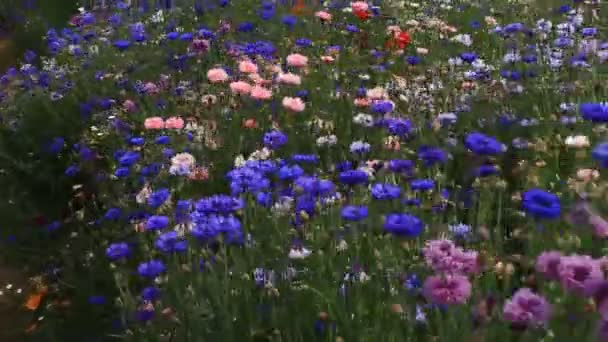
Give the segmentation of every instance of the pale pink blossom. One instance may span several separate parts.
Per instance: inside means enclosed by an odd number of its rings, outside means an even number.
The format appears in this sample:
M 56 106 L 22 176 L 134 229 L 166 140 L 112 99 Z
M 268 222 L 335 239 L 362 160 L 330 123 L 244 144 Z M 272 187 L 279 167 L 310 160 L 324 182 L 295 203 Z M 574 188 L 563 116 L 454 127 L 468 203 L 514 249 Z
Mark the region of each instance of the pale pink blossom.
M 287 109 L 294 112 L 300 112 L 304 110 L 305 108 L 305 104 L 300 97 L 284 97 L 282 101 L 282 105 Z
M 597 180 L 598 179 L 600 175 L 598 170 L 590 169 L 578 169 L 576 175 L 577 179 L 586 182 L 593 180 Z
M 238 67 L 240 72 L 250 74 L 259 72 L 258 71 L 258 66 L 254 63 L 250 61 L 246 60 L 240 62 Z
M 160 90 L 157 85 L 151 82 L 149 82 L 144 85 L 144 91 L 148 94 L 152 95 L 157 94 L 161 91 Z
M 331 56 L 322 56 L 321 59 L 322 62 L 327 63 L 331 63 L 335 61 L 335 58 Z
M 363 12 L 368 10 L 369 6 L 365 1 L 356 1 L 351 3 L 351 7 L 353 12 Z
M 283 73 L 279 75 L 277 79 L 279 83 L 291 85 L 300 85 L 301 83 L 301 77 L 298 75 L 291 73 Z
M 263 87 L 255 85 L 251 90 L 250 95 L 250 96 L 255 99 L 260 100 L 267 100 L 271 98 L 272 96 L 272 91 Z
M 287 56 L 287 63 L 289 66 L 296 67 L 304 67 L 306 66 L 308 62 L 308 58 L 305 56 L 300 54 L 294 53 L 296 54 L 291 54 Z
M 332 17 L 333 16 L 329 13 L 325 11 L 319 11 L 315 13 L 315 16 L 323 21 L 331 21 Z
M 145 129 L 150 130 L 156 130 L 161 129 L 165 127 L 163 119 L 160 117 L 151 117 L 145 119 L 144 124 Z
M 165 122 L 165 128 L 170 129 L 182 129 L 184 126 L 184 120 L 180 117 L 169 117 Z
M 137 109 L 136 105 L 133 101 L 128 99 L 123 102 L 123 109 L 128 112 L 133 112 Z
M 238 94 L 249 94 L 251 91 L 252 87 L 249 83 L 242 81 L 236 81 L 238 82 L 234 82 L 230 83 L 230 88 L 233 93 Z
M 229 77 L 225 70 L 221 68 L 212 68 L 214 69 L 210 69 L 207 73 L 207 77 L 210 82 L 214 83 L 218 83 L 226 81 Z

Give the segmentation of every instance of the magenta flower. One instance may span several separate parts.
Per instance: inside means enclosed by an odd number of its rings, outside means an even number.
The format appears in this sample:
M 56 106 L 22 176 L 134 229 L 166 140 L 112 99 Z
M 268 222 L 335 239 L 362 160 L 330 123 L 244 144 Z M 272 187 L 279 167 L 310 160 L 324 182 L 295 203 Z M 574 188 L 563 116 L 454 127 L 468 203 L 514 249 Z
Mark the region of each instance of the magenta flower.
M 608 280 L 594 280 L 586 283 L 585 291 L 585 295 L 593 298 L 596 304 L 597 310 L 600 314 L 603 320 L 608 320 Z
M 560 259 L 560 263 L 558 267 L 558 272 L 560 281 L 563 287 L 568 290 L 580 294 L 584 294 L 585 287 L 588 282 L 599 280 L 603 280 L 604 276 L 602 271 L 600 262 L 588 256 L 573 255 L 571 256 L 565 256 Z
M 448 275 L 446 276 L 431 276 L 426 279 L 423 286 L 423 292 L 424 296 L 430 303 L 447 305 L 450 304 L 464 304 L 469 298 L 471 296 L 472 286 L 468 278 L 462 275 Z
M 551 306 L 543 297 L 526 288 L 521 288 L 513 295 L 511 299 L 507 300 L 503 308 L 503 316 L 506 321 L 512 323 L 513 327 L 518 328 L 538 327 L 546 325 L 551 315 Z
M 478 253 L 475 251 L 468 251 L 456 246 L 451 240 L 443 239 L 441 240 L 433 240 L 429 241 L 422 251 L 427 265 L 432 268 L 435 272 L 453 274 L 469 274 L 479 272 Z
M 540 273 L 548 279 L 556 281 L 560 279 L 558 272 L 560 261 L 563 255 L 557 251 L 547 251 L 542 253 L 537 257 L 536 262 L 536 271 Z

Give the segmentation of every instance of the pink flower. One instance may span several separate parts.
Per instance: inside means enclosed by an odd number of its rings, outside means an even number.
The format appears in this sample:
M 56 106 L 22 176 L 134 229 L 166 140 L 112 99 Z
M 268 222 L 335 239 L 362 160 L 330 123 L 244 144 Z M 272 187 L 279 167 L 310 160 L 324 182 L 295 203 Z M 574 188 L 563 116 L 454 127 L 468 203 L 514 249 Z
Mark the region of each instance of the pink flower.
M 250 95 L 253 99 L 260 100 L 267 100 L 271 98 L 272 94 L 271 90 L 269 90 L 263 87 L 255 85 L 251 90 Z
M 284 97 L 282 101 L 282 103 L 283 107 L 291 111 L 296 112 L 300 112 L 304 110 L 305 108 L 305 104 L 300 97 Z
M 322 62 L 326 63 L 330 64 L 328 63 L 333 63 L 335 60 L 335 58 L 331 56 L 322 56 L 321 59 Z
M 191 44 L 190 46 L 192 50 L 193 51 L 198 54 L 202 54 L 208 50 L 210 45 L 208 40 L 198 39 L 194 39 Z
M 507 300 L 503 308 L 503 316 L 505 320 L 512 323 L 513 327 L 517 328 L 538 327 L 546 325 L 551 315 L 551 307 L 545 298 L 535 293 L 527 288 L 521 288 L 515 293 L 511 299 Z
M 369 7 L 367 3 L 364 1 L 356 1 L 351 3 L 351 7 L 353 12 L 363 12 L 367 11 Z
M 251 91 L 252 87 L 249 83 L 242 81 L 236 81 L 238 82 L 234 82 L 230 83 L 230 88 L 233 93 L 238 94 L 249 94 Z
M 557 251 L 547 251 L 542 253 L 537 257 L 536 262 L 536 271 L 540 273 L 548 279 L 553 280 L 559 280 L 558 268 L 562 257 L 561 253 Z
M 184 121 L 182 118 L 178 117 L 169 117 L 165 122 L 165 128 L 170 129 L 182 129 L 184 126 Z
M 207 73 L 207 77 L 211 83 L 218 83 L 226 81 L 228 79 L 228 75 L 224 69 L 220 68 L 212 68 L 214 69 L 210 69 Z
M 323 21 L 329 21 L 332 19 L 332 15 L 329 13 L 325 11 L 319 11 L 315 13 L 315 16 L 322 20 Z
M 608 238 L 608 222 L 601 217 L 597 215 L 592 215 L 589 220 L 590 223 L 593 227 L 595 236 L 604 239 L 604 238 Z
M 146 93 L 147 94 L 152 94 L 150 95 L 157 94 L 160 92 L 160 91 L 157 85 L 151 82 L 149 82 L 144 85 L 144 90 Z
M 426 264 L 436 272 L 454 274 L 465 274 L 476 273 L 479 271 L 478 254 L 476 251 L 466 251 L 461 248 L 456 246 L 451 240 L 444 239 L 442 240 L 432 240 L 428 242 L 422 251 Z
M 591 281 L 586 284 L 585 291 L 585 295 L 594 299 L 597 309 L 601 316 L 603 320 L 608 320 L 608 281 L 604 280 L 597 280 L 595 281 Z
M 301 83 L 301 77 L 298 75 L 291 73 L 283 73 L 278 75 L 278 82 L 281 83 L 291 85 L 300 85 Z
M 136 111 L 137 108 L 135 103 L 131 100 L 125 100 L 122 105 L 124 110 L 128 112 L 132 112 Z
M 296 54 L 291 54 L 287 56 L 286 60 L 288 65 L 294 67 L 304 67 L 306 66 L 308 62 L 308 58 L 305 56 L 300 54 L 294 53 Z
M 460 304 L 464 304 L 469 298 L 471 296 L 472 286 L 468 278 L 462 275 L 450 275 L 448 276 L 431 276 L 426 278 L 423 287 L 423 296 L 429 301 L 435 304 L 445 305 Z
M 574 255 L 570 256 L 565 256 L 560 259 L 560 263 L 558 267 L 558 272 L 561 284 L 566 289 L 578 294 L 583 294 L 586 284 L 591 281 L 602 280 L 604 277 L 600 262 L 589 256 Z
M 247 61 L 242 61 L 240 62 L 238 67 L 240 72 L 249 74 L 256 73 L 258 72 L 258 68 L 256 64 L 250 61 L 249 61 L 245 60 Z
M 354 105 L 357 107 L 367 107 L 369 105 L 369 101 L 365 98 L 356 98 L 354 101 Z
M 150 130 L 156 130 L 164 128 L 164 122 L 162 118 L 160 117 L 151 117 L 145 119 L 144 124 L 145 129 Z

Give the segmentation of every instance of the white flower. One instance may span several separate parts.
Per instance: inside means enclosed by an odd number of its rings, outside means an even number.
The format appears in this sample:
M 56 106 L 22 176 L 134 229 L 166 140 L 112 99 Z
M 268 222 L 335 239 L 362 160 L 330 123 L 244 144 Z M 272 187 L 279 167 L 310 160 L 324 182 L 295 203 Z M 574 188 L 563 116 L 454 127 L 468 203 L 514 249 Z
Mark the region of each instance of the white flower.
M 589 147 L 590 146 L 590 142 L 588 137 L 586 136 L 578 135 L 576 136 L 569 136 L 565 139 L 565 143 L 568 147 L 579 148 Z
M 460 43 L 466 46 L 471 46 L 473 42 L 471 36 L 468 34 L 459 34 L 451 38 L 452 41 L 455 41 Z
M 372 127 L 374 123 L 373 116 L 368 114 L 363 113 L 359 113 L 353 118 L 353 122 L 360 125 L 367 127 Z
M 339 243 L 336 246 L 336 250 L 339 252 L 346 251 L 348 248 L 348 243 L 343 239 L 341 239 Z
M 164 22 L 164 17 L 163 12 L 164 11 L 160 10 L 153 15 L 152 14 L 151 21 L 154 23 L 160 23 Z
M 148 184 L 146 184 L 140 191 L 136 196 L 136 201 L 138 204 L 142 204 L 146 203 L 148 198 L 152 192 Z
M 179 153 L 172 157 L 171 161 L 172 165 L 176 166 L 178 165 L 185 166 L 190 168 L 194 165 L 196 161 L 194 157 L 190 154 L 185 152 L 183 153 Z
M 294 259 L 301 260 L 306 258 L 312 254 L 312 251 L 304 247 L 292 247 L 289 252 L 288 256 L 290 259 Z
M 240 168 L 244 166 L 245 166 L 246 162 L 245 157 L 241 154 L 235 158 L 234 164 L 235 168 Z

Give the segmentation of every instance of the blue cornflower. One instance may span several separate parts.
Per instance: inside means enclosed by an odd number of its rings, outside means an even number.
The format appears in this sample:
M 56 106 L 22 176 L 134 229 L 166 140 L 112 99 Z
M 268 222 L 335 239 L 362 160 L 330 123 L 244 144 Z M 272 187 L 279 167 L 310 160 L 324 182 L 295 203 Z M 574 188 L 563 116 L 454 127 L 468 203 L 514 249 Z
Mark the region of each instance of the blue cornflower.
M 386 216 L 384 226 L 384 230 L 396 236 L 411 237 L 415 237 L 422 233 L 424 226 L 423 222 L 415 216 L 408 214 L 397 213 L 393 213 Z
M 413 170 L 414 165 L 413 161 L 409 160 L 402 160 L 399 159 L 395 160 L 390 160 L 388 164 L 388 168 L 393 172 L 398 173 L 408 172 Z
M 412 190 L 417 191 L 426 191 L 431 190 L 435 187 L 435 182 L 431 179 L 415 179 L 410 182 L 410 186 Z
M 538 218 L 554 219 L 559 217 L 561 213 L 561 207 L 559 197 L 544 190 L 533 188 L 523 193 L 522 198 L 522 206 L 525 211 L 532 216 Z
M 128 167 L 134 164 L 139 160 L 141 156 L 139 152 L 133 151 L 127 151 L 120 156 L 118 161 L 120 166 L 127 167 Z
M 362 154 L 369 153 L 371 149 L 371 145 L 368 143 L 361 141 L 356 141 L 352 143 L 351 142 L 350 149 L 351 153 L 358 154 Z
M 213 213 L 218 214 L 229 214 L 238 211 L 244 207 L 244 203 L 243 199 L 235 197 L 224 195 L 214 195 L 206 198 L 203 198 L 196 203 L 195 207 L 196 211 L 207 214 Z
M 120 219 L 122 212 L 123 211 L 119 208 L 111 208 L 104 214 L 104 218 L 105 220 L 114 221 Z
M 74 176 L 78 173 L 80 169 L 78 165 L 75 164 L 70 166 L 65 170 L 65 175 L 69 177 L 73 177 Z
M 130 41 L 126 40 L 117 40 L 119 41 L 115 41 L 113 45 L 119 50 L 122 51 L 124 51 L 130 47 L 131 43 Z
M 147 219 L 145 227 L 146 230 L 160 230 L 168 226 L 169 222 L 169 218 L 167 216 L 155 215 L 156 216 L 151 216 Z
M 282 23 L 291 28 L 292 27 L 297 23 L 297 17 L 296 17 L 292 15 L 284 15 L 282 19 Z
M 402 137 L 406 136 L 411 133 L 413 127 L 411 121 L 407 119 L 389 119 L 385 121 L 386 127 L 391 135 L 397 135 Z
M 152 193 L 148 198 L 148 204 L 150 207 L 155 209 L 161 206 L 169 199 L 170 195 L 170 190 L 167 188 L 162 188 Z
M 601 143 L 594 148 L 592 152 L 592 158 L 600 162 L 601 167 L 608 167 L 608 143 Z
M 307 38 L 299 38 L 297 39 L 296 40 L 296 45 L 300 47 L 308 47 L 312 45 L 312 40 L 311 40 Z
M 375 183 L 371 188 L 371 194 L 374 199 L 379 200 L 391 200 L 399 198 L 401 195 L 401 189 L 398 185 L 383 183 Z
M 272 205 L 273 199 L 272 194 L 267 192 L 258 192 L 256 195 L 256 202 L 261 206 L 265 207 L 269 207 Z
M 114 243 L 109 246 L 106 250 L 106 255 L 110 260 L 115 261 L 121 259 L 127 258 L 130 254 L 130 249 L 128 244 L 124 242 L 120 242 L 118 243 Z
M 286 135 L 281 132 L 275 130 L 267 133 L 264 135 L 263 142 L 265 146 L 271 149 L 276 149 L 286 144 L 288 139 Z
M 347 170 L 349 171 L 344 171 L 340 173 L 338 178 L 340 182 L 347 185 L 351 185 L 362 184 L 367 183 L 369 177 L 367 173 L 363 171 L 359 170 Z
M 143 300 L 149 301 L 153 301 L 157 300 L 160 296 L 160 291 L 157 287 L 151 286 L 147 286 L 149 287 L 145 287 L 141 292 L 141 295 L 140 295 Z
M 162 261 L 158 260 L 153 260 L 141 263 L 138 267 L 138 272 L 142 277 L 151 278 L 155 278 L 165 271 L 166 269 L 165 265 Z
M 395 104 L 391 101 L 376 101 L 372 103 L 371 108 L 372 112 L 379 114 L 386 114 L 392 112 L 394 109 Z
M 458 224 L 450 225 L 448 227 L 449 230 L 455 237 L 460 238 L 464 238 L 471 233 L 471 226 L 461 223 Z
M 187 248 L 187 244 L 186 240 L 178 236 L 178 233 L 174 231 L 170 231 L 159 235 L 155 242 L 155 247 L 162 252 L 165 253 L 184 252 Z
M 496 155 L 502 153 L 506 148 L 505 146 L 494 138 L 478 132 L 474 132 L 468 134 L 465 138 L 465 146 L 474 153 L 480 155 Z
M 342 208 L 341 215 L 342 218 L 347 221 L 353 221 L 355 222 L 360 221 L 368 217 L 368 208 L 365 206 L 356 206 L 350 205 Z
M 287 165 L 282 167 L 281 167 L 278 172 L 278 178 L 282 180 L 287 181 L 293 180 L 303 175 L 304 171 L 300 166 L 296 165 L 292 165 L 292 166 Z
M 441 149 L 437 147 L 421 146 L 418 150 L 418 157 L 424 161 L 425 166 L 431 166 L 435 164 L 442 164 L 446 162 L 448 157 L 446 152 Z
M 583 119 L 592 121 L 593 122 L 602 122 L 600 123 L 608 122 L 608 106 L 601 103 L 583 103 L 579 105 L 579 110 L 583 118 Z
M 472 52 L 465 52 L 460 54 L 460 58 L 465 62 L 469 63 L 473 63 L 478 57 L 476 53 Z
M 120 167 L 116 169 L 114 175 L 119 178 L 123 178 L 128 176 L 130 172 L 129 168 L 125 167 Z

